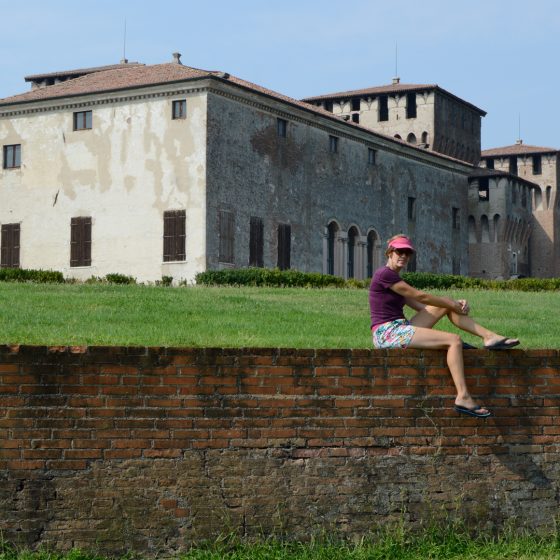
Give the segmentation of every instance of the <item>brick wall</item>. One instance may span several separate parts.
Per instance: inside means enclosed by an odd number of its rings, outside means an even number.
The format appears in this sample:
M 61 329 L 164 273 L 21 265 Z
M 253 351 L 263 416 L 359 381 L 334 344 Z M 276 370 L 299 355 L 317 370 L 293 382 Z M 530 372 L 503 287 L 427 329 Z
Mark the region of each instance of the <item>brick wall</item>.
M 435 517 L 459 517 L 478 527 L 499 527 L 507 523 L 542 528 L 552 526 L 558 511 L 560 488 L 560 353 L 552 350 L 465 353 L 468 379 L 473 393 L 496 414 L 485 421 L 457 415 L 452 408 L 454 394 L 443 352 L 344 350 L 236 349 L 175 349 L 169 348 L 0 346 L 0 531 L 5 540 L 32 547 L 42 545 L 63 550 L 73 546 L 111 552 L 130 550 L 151 554 L 183 550 L 193 542 L 233 530 L 241 535 L 284 534 L 303 539 L 317 532 L 359 537 L 378 525 L 398 520 L 415 525 Z

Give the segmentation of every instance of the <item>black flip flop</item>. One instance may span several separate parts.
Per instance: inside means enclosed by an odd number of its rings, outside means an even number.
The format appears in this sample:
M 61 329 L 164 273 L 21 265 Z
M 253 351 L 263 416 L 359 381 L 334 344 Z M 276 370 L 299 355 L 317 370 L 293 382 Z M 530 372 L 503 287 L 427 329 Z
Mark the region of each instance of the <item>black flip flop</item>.
M 488 350 L 502 350 L 511 348 L 516 346 L 520 344 L 520 341 L 517 339 L 503 338 L 489 345 L 485 345 L 484 348 Z
M 485 418 L 490 417 L 492 413 L 488 411 L 484 413 L 477 412 L 483 408 L 479 405 L 472 408 L 465 407 L 458 405 L 454 406 L 455 411 L 459 413 L 468 415 L 479 418 Z

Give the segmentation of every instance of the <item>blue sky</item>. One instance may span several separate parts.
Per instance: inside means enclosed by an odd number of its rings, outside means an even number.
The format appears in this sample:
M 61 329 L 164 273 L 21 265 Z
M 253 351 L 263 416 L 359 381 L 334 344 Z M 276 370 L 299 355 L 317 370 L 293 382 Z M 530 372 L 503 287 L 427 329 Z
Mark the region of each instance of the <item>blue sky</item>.
M 77 0 L 0 0 L 2 31 L 0 35 L 0 98 L 27 91 L 26 75 L 117 63 L 123 58 L 125 19 L 126 23 L 126 58 L 149 64 L 171 61 L 173 51 L 182 52 L 182 63 L 204 69 L 222 70 L 296 98 L 390 83 L 395 73 L 395 44 L 398 52 L 398 73 L 402 83 L 436 84 L 488 112 L 482 123 L 482 148 L 512 145 L 520 135 L 525 144 L 560 148 L 560 107 L 555 99 L 559 88 L 560 4 L 557 0 L 467 0 L 401 0 L 394 2 L 387 0 L 284 0 L 272 2 L 265 0 Z

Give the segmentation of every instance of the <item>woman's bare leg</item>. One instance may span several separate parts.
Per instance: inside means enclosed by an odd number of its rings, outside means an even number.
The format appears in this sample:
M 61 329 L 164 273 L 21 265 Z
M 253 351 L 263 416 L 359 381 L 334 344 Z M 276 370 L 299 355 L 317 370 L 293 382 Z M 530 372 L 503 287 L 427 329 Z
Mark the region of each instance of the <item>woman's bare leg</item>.
M 458 335 L 441 331 L 436 331 L 428 327 L 416 326 L 409 348 L 430 349 L 443 349 L 447 348 L 447 364 L 451 374 L 457 393 L 455 404 L 469 408 L 475 407 L 476 403 L 471 396 L 466 383 L 464 372 L 464 367 L 462 345 L 461 339 Z M 488 410 L 481 408 L 479 412 L 484 413 Z
M 482 338 L 485 346 L 489 345 L 505 337 L 503 337 L 496 333 L 487 329 L 474 321 L 470 316 L 457 313 L 446 309 L 433 306 L 427 306 L 411 318 L 410 322 L 415 326 L 427 328 L 431 328 L 443 317 L 447 315 L 449 319 L 454 325 L 460 329 Z

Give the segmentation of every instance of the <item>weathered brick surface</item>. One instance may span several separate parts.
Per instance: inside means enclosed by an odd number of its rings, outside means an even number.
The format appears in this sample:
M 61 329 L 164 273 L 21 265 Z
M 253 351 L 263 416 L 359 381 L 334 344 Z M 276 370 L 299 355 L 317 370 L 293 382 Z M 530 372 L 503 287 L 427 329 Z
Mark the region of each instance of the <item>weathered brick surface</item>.
M 114 348 L 0 346 L 0 529 L 5 539 L 28 546 L 99 548 L 108 552 L 134 549 L 146 553 L 167 553 L 186 548 L 191 542 L 233 530 L 245 535 L 286 532 L 299 539 L 325 530 L 353 536 L 365 533 L 375 525 L 400 519 L 417 524 L 429 515 L 460 516 L 468 522 L 496 526 L 512 522 L 537 527 L 551 526 L 557 515 L 560 486 L 560 353 L 549 350 L 495 352 L 470 351 L 465 354 L 468 379 L 474 394 L 496 413 L 491 419 L 479 420 L 457 415 L 452 409 L 453 389 L 443 352 L 342 350 Z

